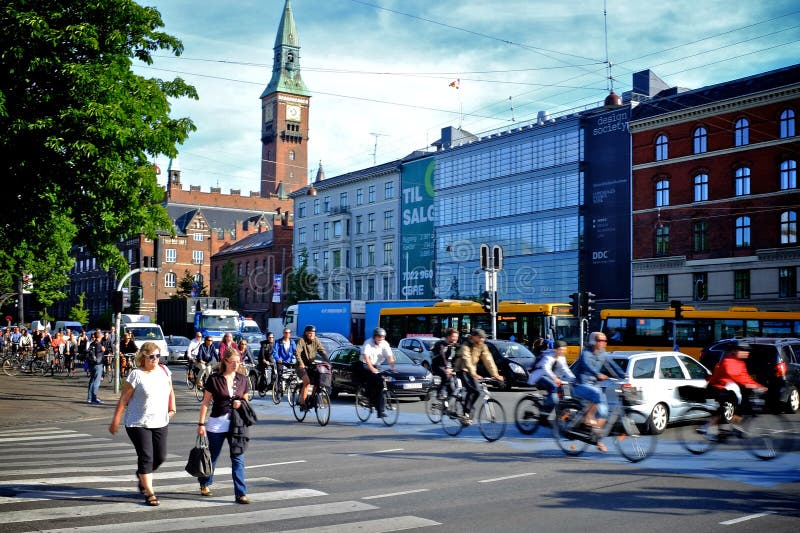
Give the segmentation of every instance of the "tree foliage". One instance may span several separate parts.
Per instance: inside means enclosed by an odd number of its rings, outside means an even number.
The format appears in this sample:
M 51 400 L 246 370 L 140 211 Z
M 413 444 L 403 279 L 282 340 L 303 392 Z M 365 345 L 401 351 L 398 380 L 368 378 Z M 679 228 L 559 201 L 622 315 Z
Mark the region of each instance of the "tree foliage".
M 232 261 L 229 258 L 224 264 L 222 268 L 220 282 L 217 291 L 219 296 L 228 298 L 231 310 L 239 307 L 239 294 L 242 281 L 236 272 L 235 267 Z
M 197 291 L 196 296 L 207 297 L 208 295 L 207 287 L 203 283 L 198 284 L 195 280 L 194 275 L 187 269 L 186 269 L 183 277 L 179 281 L 177 285 L 176 297 L 191 297 L 196 285 L 197 285 Z
M 89 316 L 89 310 L 85 306 L 85 300 L 86 294 L 82 292 L 78 297 L 78 301 L 70 310 L 68 314 L 68 320 L 73 321 L 80 322 L 84 327 L 88 326 Z
M 69 253 L 72 246 L 88 247 L 103 268 L 126 272 L 127 264 L 116 245 L 121 238 L 144 233 L 153 238 L 157 229 L 170 229 L 171 221 L 161 203 L 163 195 L 150 160 L 161 153 L 174 158 L 177 148 L 195 128 L 189 118 L 171 118 L 169 98 L 197 97 L 195 89 L 179 78 L 168 80 L 141 77 L 132 71 L 134 63 L 152 64 L 152 54 L 163 49 L 178 55 L 184 50 L 181 41 L 159 30 L 164 26 L 159 12 L 129 0 L 7 0 L 0 5 L 0 167 L 4 185 L 4 208 L 0 214 L 0 290 L 8 290 L 21 273 L 34 274 L 33 292 L 44 306 L 63 297 L 60 289 L 67 283 L 66 274 L 73 265 Z
M 286 306 L 293 305 L 300 301 L 307 300 L 319 300 L 320 298 L 317 287 L 318 283 L 318 276 L 307 269 L 308 257 L 308 251 L 304 249 L 299 253 L 300 267 L 291 271 L 288 275 L 286 296 L 285 303 Z

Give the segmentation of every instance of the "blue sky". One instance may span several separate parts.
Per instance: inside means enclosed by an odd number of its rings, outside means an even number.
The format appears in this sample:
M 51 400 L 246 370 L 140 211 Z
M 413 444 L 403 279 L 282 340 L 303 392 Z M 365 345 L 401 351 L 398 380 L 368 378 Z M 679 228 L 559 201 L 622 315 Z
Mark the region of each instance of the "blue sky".
M 539 109 L 554 114 L 604 100 L 607 93 L 603 0 L 583 1 L 519 0 L 291 0 L 300 41 L 303 78 L 312 94 L 308 168 L 314 173 L 321 159 L 328 177 L 372 165 L 377 132 L 377 163 L 385 162 L 423 148 L 438 139 L 442 127 L 459 125 L 473 133 L 512 128 L 534 119 Z M 161 11 L 166 31 L 182 40 L 186 49 L 180 59 L 160 54 L 152 67 L 136 67 L 143 76 L 166 78 L 180 76 L 198 88 L 200 100 L 173 102 L 173 116 L 189 116 L 199 128 L 179 150 L 183 184 L 258 191 L 260 170 L 260 102 L 258 98 L 270 78 L 273 42 L 285 0 L 152 0 L 146 3 Z M 673 0 L 669 2 L 607 1 L 608 49 L 617 94 L 630 89 L 632 72 L 650 68 L 670 85 L 697 88 L 798 63 L 800 7 L 795 0 Z M 169 161 L 159 157 L 158 164 L 165 170 Z M 460 78 L 458 91 L 448 85 Z

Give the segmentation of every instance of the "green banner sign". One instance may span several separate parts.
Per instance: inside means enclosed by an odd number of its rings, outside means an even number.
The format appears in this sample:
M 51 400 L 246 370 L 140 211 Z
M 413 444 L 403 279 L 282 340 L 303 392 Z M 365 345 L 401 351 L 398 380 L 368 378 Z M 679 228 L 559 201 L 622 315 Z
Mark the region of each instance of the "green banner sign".
M 402 201 L 402 226 L 400 268 L 400 294 L 403 299 L 433 299 L 434 253 L 434 200 L 433 177 L 436 161 L 431 157 L 404 164 L 401 175 Z

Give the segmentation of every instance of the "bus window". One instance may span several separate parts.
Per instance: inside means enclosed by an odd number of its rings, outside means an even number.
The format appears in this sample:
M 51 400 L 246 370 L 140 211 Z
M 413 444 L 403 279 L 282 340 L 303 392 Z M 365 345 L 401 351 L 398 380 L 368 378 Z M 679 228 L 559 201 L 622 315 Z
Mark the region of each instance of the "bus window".
M 580 345 L 580 330 L 577 319 L 573 318 L 557 318 L 554 320 L 555 324 L 555 340 L 561 340 L 572 346 Z
M 762 321 L 761 336 L 770 337 L 775 337 L 789 335 L 792 333 L 792 325 L 791 321 L 785 321 L 765 320 Z
M 760 328 L 759 320 L 745 320 L 745 336 L 750 337 L 754 337 L 759 336 L 759 332 Z
M 743 324 L 743 320 L 726 320 L 723 319 L 715 321 L 715 339 L 724 339 L 744 336 Z
M 671 327 L 666 328 L 666 319 L 650 318 L 641 318 L 636 319 L 635 330 L 635 334 L 643 343 L 648 344 L 661 341 L 666 338 L 672 338 Z
M 628 318 L 607 318 L 604 323 L 602 328 L 607 337 L 609 345 L 620 345 L 630 343 L 625 341 L 631 337 L 628 331 Z
M 695 345 L 703 347 L 713 343 L 716 339 L 714 335 L 714 320 L 705 320 L 699 319 L 695 321 Z

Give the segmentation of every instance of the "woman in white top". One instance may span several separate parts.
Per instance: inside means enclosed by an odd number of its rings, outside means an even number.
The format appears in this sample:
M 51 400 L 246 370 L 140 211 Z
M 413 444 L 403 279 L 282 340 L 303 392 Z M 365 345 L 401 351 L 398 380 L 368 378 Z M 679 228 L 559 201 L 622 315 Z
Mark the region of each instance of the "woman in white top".
M 575 378 L 566 361 L 567 345 L 564 341 L 555 341 L 555 348 L 547 350 L 538 358 L 528 379 L 528 385 L 534 385 L 547 391 L 541 416 L 546 420 L 548 414 L 558 402 L 558 390 L 563 381 L 573 382 Z
M 175 398 L 173 393 L 171 372 L 163 365 L 159 364 L 160 353 L 157 344 L 146 341 L 136 355 L 137 368 L 130 373 L 124 386 L 109 429 L 114 435 L 117 431 L 124 411 L 126 431 L 136 450 L 138 461 L 137 473 L 139 490 L 145 496 L 147 505 L 156 506 L 160 504 L 153 491 L 152 482 L 153 473 L 165 460 L 167 453 L 167 437 L 169 420 L 176 414 Z

